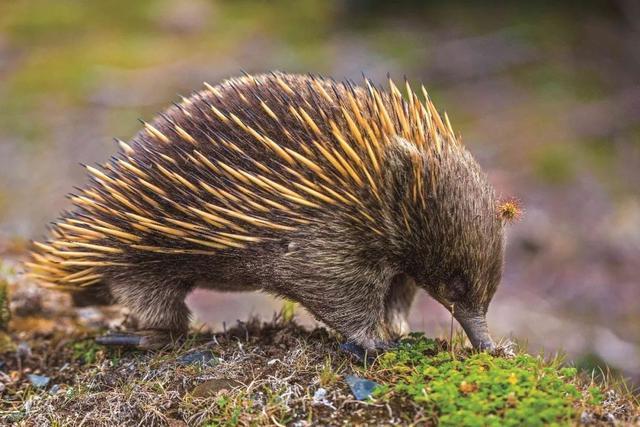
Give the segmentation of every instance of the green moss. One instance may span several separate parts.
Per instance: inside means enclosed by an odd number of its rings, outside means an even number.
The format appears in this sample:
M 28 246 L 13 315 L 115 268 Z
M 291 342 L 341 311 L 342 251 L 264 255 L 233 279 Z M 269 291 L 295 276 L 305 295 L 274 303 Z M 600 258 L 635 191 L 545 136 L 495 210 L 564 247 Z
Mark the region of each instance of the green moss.
M 409 399 L 437 417 L 439 425 L 540 425 L 569 423 L 577 416 L 573 405 L 581 400 L 581 394 L 572 382 L 577 374 L 576 368 L 561 368 L 555 363 L 545 362 L 542 358 L 521 354 L 509 359 L 492 356 L 486 353 L 474 353 L 465 357 L 455 356 L 448 352 L 438 352 L 436 342 L 416 334 L 402 343 L 399 348 L 378 358 L 379 366 L 375 369 L 386 373 L 387 381 L 375 393 L 377 400 Z M 596 388 L 590 394 L 591 403 L 597 404 L 602 397 L 600 389 Z
M 589 403 L 593 405 L 599 405 L 603 402 L 604 398 L 602 391 L 597 387 L 593 386 L 588 389 L 589 395 Z
M 104 351 L 102 347 L 98 345 L 94 339 L 87 339 L 85 340 L 79 341 L 72 344 L 73 354 L 73 359 L 81 362 L 85 364 L 92 364 L 96 362 L 98 358 L 98 353 Z

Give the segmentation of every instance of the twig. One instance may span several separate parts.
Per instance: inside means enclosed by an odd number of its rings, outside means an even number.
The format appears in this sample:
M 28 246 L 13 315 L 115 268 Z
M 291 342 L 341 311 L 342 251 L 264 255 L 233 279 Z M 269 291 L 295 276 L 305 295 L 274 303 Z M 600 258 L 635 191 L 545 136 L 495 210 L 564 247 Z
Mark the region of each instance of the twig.
M 455 356 L 453 339 L 454 323 L 454 315 L 455 305 L 451 303 L 450 310 L 451 314 L 450 333 L 450 352 L 453 360 L 455 360 Z

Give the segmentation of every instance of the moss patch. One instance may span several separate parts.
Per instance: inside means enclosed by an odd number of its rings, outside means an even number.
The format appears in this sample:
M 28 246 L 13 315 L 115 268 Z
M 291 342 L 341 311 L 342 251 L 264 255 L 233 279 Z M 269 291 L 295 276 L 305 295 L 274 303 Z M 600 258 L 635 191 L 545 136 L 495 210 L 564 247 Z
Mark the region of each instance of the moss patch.
M 409 399 L 425 409 L 441 425 L 540 425 L 552 423 L 569 423 L 577 418 L 576 408 L 591 403 L 590 399 L 585 400 L 574 382 L 578 373 L 575 368 L 561 367 L 555 362 L 551 362 L 526 354 L 519 354 L 511 358 L 494 357 L 486 353 L 474 353 L 462 356 L 439 350 L 436 342 L 415 334 L 397 349 L 378 358 L 379 370 L 383 372 L 384 383 L 377 392 L 377 400 L 386 401 Z

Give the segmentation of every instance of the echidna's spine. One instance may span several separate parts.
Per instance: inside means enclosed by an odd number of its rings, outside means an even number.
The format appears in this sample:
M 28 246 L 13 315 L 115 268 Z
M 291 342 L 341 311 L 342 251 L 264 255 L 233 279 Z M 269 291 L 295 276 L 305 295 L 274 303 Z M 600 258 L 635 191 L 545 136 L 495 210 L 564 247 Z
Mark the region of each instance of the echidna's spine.
M 101 282 L 103 268 L 128 265 L 136 257 L 155 254 L 176 255 L 215 255 L 223 251 L 236 251 L 293 233 L 308 224 L 320 222 L 329 215 L 339 215 L 366 233 L 383 237 L 388 231 L 380 220 L 384 203 L 386 148 L 400 137 L 412 147 L 412 174 L 407 192 L 411 204 L 424 207 L 425 186 L 435 187 L 438 164 L 450 153 L 464 150 L 457 141 L 447 116 L 441 118 L 422 87 L 425 98 L 422 102 L 407 83 L 405 98 L 390 80 L 388 92 L 378 89 L 367 80 L 363 87 L 310 76 L 294 76 L 274 73 L 229 80 L 217 86 L 205 84 L 206 88 L 168 110 L 151 123 L 144 123 L 141 132 L 129 142 L 119 141 L 120 152 L 103 166 L 86 166 L 92 183 L 70 197 L 76 210 L 57 220 L 46 243 L 36 243 L 32 262 L 27 264 L 31 275 L 51 286 L 75 289 Z M 406 227 L 411 228 L 410 207 L 404 204 L 400 209 Z M 425 163 L 431 176 L 424 177 Z

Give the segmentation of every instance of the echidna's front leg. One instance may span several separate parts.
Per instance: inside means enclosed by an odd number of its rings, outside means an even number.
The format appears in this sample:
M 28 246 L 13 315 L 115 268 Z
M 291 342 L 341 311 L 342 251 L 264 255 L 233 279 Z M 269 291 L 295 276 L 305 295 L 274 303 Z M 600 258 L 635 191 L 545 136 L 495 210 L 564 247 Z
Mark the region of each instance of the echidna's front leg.
M 408 317 L 412 303 L 416 294 L 417 288 L 413 279 L 405 275 L 398 275 L 393 280 L 387 294 L 385 305 L 386 319 L 386 323 L 389 329 L 389 334 L 393 339 L 398 339 L 406 335 L 410 332 L 408 321 Z
M 387 349 L 394 344 L 388 332 L 388 328 L 385 323 L 385 306 L 386 284 L 354 283 L 323 281 L 318 283 L 295 287 L 298 292 L 302 291 L 302 295 L 295 295 L 294 299 L 302 303 L 322 321 L 344 336 L 346 343 L 341 346 L 343 350 L 353 354 L 360 360 L 364 360 L 366 352 L 370 355 Z M 309 295 L 304 294 L 304 290 L 309 290 Z
M 132 346 L 143 349 L 160 349 L 170 346 L 187 333 L 189 324 L 190 314 L 184 300 L 190 288 L 181 283 L 169 282 L 138 282 L 134 279 L 127 283 L 115 282 L 110 285 L 111 291 L 117 302 L 130 309 L 138 324 L 138 330 L 130 332 L 118 333 L 112 333 L 98 339 L 99 343 L 107 345 L 126 346 Z

